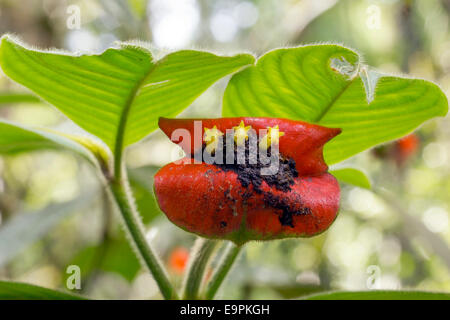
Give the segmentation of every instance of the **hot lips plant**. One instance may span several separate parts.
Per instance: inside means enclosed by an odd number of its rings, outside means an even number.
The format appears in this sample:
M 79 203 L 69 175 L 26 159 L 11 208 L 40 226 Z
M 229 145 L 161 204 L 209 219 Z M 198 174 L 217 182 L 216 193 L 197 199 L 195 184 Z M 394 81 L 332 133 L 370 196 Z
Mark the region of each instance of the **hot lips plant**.
M 339 186 L 336 178 L 342 182 L 370 188 L 367 178 L 357 169 L 343 168 L 328 172 L 328 167 L 374 146 L 403 137 L 431 118 L 446 115 L 448 108 L 447 99 L 438 86 L 428 81 L 384 74 L 363 64 L 357 52 L 338 45 L 315 45 L 273 50 L 258 59 L 248 54 L 222 56 L 203 51 L 185 50 L 170 53 L 156 60 L 144 43 L 122 43 L 99 54 L 78 55 L 29 49 L 11 36 L 3 36 L 0 45 L 0 65 L 5 75 L 34 92 L 40 98 L 55 107 L 84 131 L 83 135 L 46 128 L 31 128 L 4 120 L 0 121 L 0 152 L 4 155 L 48 149 L 70 150 L 82 156 L 95 167 L 121 217 L 130 242 L 143 265 L 153 276 L 164 298 L 177 300 L 180 296 L 157 254 L 144 236 L 146 226 L 141 221 L 129 183 L 125 152 L 128 146 L 139 142 L 158 127 L 185 151 L 186 156 L 163 167 L 154 176 L 154 191 L 161 210 L 178 226 L 200 236 L 189 256 L 181 298 L 213 298 L 246 241 L 279 239 L 289 237 L 310 237 L 326 230 L 336 218 L 339 208 Z M 213 83 L 232 73 L 223 96 L 222 107 L 223 119 L 173 119 Z M 10 288 L 18 288 L 34 297 L 71 298 L 67 294 L 11 282 L 0 282 L 0 291 L 12 295 Z
M 160 128 L 170 137 L 182 138 L 180 144 L 188 156 L 182 160 L 166 165 L 155 176 L 154 184 L 156 196 L 162 211 L 166 213 L 169 219 L 182 228 L 206 237 L 232 240 L 239 245 L 251 240 L 265 240 L 292 237 L 312 236 L 326 230 L 335 219 L 339 205 L 339 185 L 335 178 L 327 172 L 327 166 L 323 159 L 322 150 L 325 143 L 339 133 L 340 129 L 332 129 L 297 121 L 273 118 L 230 118 L 191 120 L 162 118 L 159 123 Z M 204 153 L 206 159 L 200 159 Z

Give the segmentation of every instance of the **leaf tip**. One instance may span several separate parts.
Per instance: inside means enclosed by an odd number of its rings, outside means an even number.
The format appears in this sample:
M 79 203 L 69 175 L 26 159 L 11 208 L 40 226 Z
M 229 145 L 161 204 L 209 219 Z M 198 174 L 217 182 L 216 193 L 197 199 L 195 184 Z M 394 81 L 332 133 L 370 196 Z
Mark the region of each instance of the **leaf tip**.
M 123 41 L 125 42 L 120 41 L 116 41 L 115 43 L 119 48 L 124 49 L 131 49 L 139 51 L 144 53 L 150 56 L 150 57 L 154 57 L 153 56 L 150 44 L 144 41 L 138 40 L 132 40 L 128 41 Z
M 2 43 L 9 41 L 13 38 L 15 37 L 15 36 L 9 33 L 7 33 L 3 34 L 0 38 L 0 43 L 4 44 Z
M 0 53 L 2 50 L 3 46 L 15 46 L 26 47 L 25 43 L 20 39 L 20 37 L 14 34 L 10 33 L 4 33 L 0 38 Z
M 251 65 L 255 64 L 256 58 L 252 53 L 243 53 L 236 55 L 237 58 L 242 59 L 245 64 L 248 65 L 252 64 Z
M 14 40 L 15 38 L 17 42 L 17 40 L 14 35 L 8 33 L 4 34 L 0 37 L 0 65 L 3 58 L 3 54 L 5 46 L 7 46 L 15 42 Z

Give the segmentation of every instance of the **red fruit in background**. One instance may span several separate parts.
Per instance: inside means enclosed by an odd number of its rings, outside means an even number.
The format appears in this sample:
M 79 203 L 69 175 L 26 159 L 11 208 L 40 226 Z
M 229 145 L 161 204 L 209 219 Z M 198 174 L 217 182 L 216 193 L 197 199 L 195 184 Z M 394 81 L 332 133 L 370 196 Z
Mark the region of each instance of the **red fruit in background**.
M 385 145 L 378 146 L 372 150 L 372 154 L 378 158 L 382 160 L 394 162 L 397 165 L 398 169 L 404 169 L 407 162 L 411 159 L 418 153 L 420 146 L 420 139 L 418 135 L 412 133 L 402 138 Z
M 395 147 L 394 151 L 395 159 L 398 165 L 401 166 L 417 152 L 420 145 L 420 140 L 415 134 L 411 134 L 400 139 L 395 142 Z
M 258 174 L 260 168 L 246 164 L 241 166 L 225 165 L 203 162 L 196 165 L 189 156 L 179 162 L 166 165 L 155 175 L 154 182 L 155 193 L 161 209 L 173 223 L 186 230 L 210 238 L 229 239 L 238 244 L 251 240 L 265 240 L 290 237 L 309 237 L 325 231 L 333 222 L 338 212 L 340 192 L 336 179 L 327 172 L 328 168 L 323 159 L 323 145 L 332 138 L 340 133 L 340 129 L 332 129 L 299 121 L 271 118 L 173 119 L 161 119 L 159 125 L 169 138 L 176 129 L 184 129 L 190 133 L 191 141 L 175 141 L 191 156 L 204 149 L 206 142 L 203 136 L 204 128 L 214 128 L 222 132 L 239 126 L 241 121 L 256 130 L 271 128 L 279 128 L 280 171 L 274 176 L 262 176 Z M 195 128 L 194 121 L 202 121 L 201 135 L 202 139 L 200 143 L 195 143 Z M 264 137 L 258 136 L 260 142 Z
M 170 254 L 169 256 L 168 263 L 169 268 L 175 273 L 178 274 L 182 274 L 184 271 L 187 265 L 189 257 L 189 252 L 186 248 L 182 247 L 176 247 Z

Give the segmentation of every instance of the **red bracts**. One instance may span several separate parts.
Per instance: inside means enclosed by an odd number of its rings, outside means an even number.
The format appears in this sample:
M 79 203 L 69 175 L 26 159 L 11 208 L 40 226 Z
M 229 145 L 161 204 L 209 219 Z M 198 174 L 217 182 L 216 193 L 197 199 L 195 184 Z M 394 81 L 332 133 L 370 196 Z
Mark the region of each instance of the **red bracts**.
M 339 206 L 340 189 L 336 179 L 327 172 L 327 166 L 323 159 L 323 145 L 339 133 L 341 129 L 333 129 L 298 121 L 273 118 L 170 119 L 160 118 L 159 125 L 166 135 L 181 146 L 188 155 L 183 160 L 168 164 L 155 174 L 154 185 L 155 193 L 161 209 L 174 224 L 188 231 L 210 238 L 228 239 L 240 244 L 250 240 L 265 240 L 289 237 L 309 237 L 325 231 L 335 219 Z M 209 149 L 215 154 L 222 150 L 222 146 L 214 143 L 221 137 L 226 149 L 230 147 L 224 134 L 235 132 L 234 146 L 234 157 L 239 144 L 245 147 L 247 158 L 257 149 L 248 147 L 251 143 L 246 134 L 248 129 L 256 130 L 257 148 L 261 152 L 277 155 L 279 170 L 272 174 L 261 174 L 261 169 L 267 164 L 249 162 L 241 163 L 213 163 L 205 161 L 194 163 L 192 157 Z M 180 129 L 184 135 L 180 139 Z

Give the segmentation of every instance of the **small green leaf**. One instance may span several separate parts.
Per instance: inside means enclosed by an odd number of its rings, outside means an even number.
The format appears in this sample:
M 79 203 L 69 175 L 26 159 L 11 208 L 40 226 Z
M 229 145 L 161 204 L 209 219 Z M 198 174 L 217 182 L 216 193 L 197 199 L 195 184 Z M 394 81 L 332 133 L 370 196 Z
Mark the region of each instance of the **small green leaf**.
M 119 238 L 115 239 L 108 239 L 104 242 L 100 244 L 83 248 L 74 258 L 70 264 L 79 266 L 83 277 L 89 276 L 94 271 L 100 270 L 106 272 L 110 272 L 118 274 L 124 277 L 126 280 L 131 282 L 135 277 L 141 268 L 141 265 L 133 250 L 127 240 L 125 235 L 121 234 Z M 93 264 L 98 259 L 98 265 Z
M 95 163 L 94 154 L 91 152 L 81 144 L 71 139 L 69 135 L 61 134 L 45 129 L 38 129 L 30 128 L 4 120 L 0 120 L 0 155 L 8 155 L 26 152 L 44 150 L 51 149 L 49 150 L 67 149 L 80 155 L 92 162 Z
M 282 296 L 283 299 L 293 299 L 297 298 L 324 290 L 324 288 L 319 285 L 302 284 L 298 284 L 294 283 L 290 285 L 278 285 L 270 286 L 269 288 L 275 291 Z
M 7 263 L 28 246 L 39 240 L 42 236 L 46 235 L 49 231 L 65 218 L 74 213 L 88 206 L 92 201 L 97 193 L 92 190 L 71 201 L 63 203 L 53 204 L 41 210 L 30 212 L 25 212 L 17 214 L 14 218 L 4 224 L 0 229 L 0 267 Z
M 352 168 L 345 168 L 341 169 L 332 170 L 329 172 L 339 180 L 339 181 L 352 185 L 367 189 L 371 189 L 371 184 L 369 179 L 362 171 Z
M 169 54 L 158 61 L 154 61 L 151 52 L 141 46 L 131 44 L 121 43 L 119 48 L 111 48 L 98 55 L 85 55 L 77 56 L 60 53 L 39 51 L 25 48 L 9 36 L 3 36 L 0 46 L 0 65 L 7 76 L 28 88 L 44 99 L 51 103 L 82 128 L 103 140 L 114 153 L 121 152 L 122 148 L 138 141 L 157 128 L 157 120 L 160 116 L 174 117 L 187 107 L 204 91 L 219 79 L 253 62 L 253 56 L 245 54 L 228 57 L 222 57 L 207 52 L 187 50 Z
M 85 300 L 86 298 L 76 295 L 63 292 L 42 287 L 18 282 L 0 281 L 0 300 Z
M 13 154 L 28 151 L 32 151 L 46 149 L 56 149 L 61 147 L 55 142 L 34 130 L 25 128 L 25 127 L 1 120 L 0 121 L 0 154 Z
M 378 144 L 399 138 L 410 132 L 427 120 L 439 116 L 445 116 L 448 110 L 447 98 L 437 85 L 424 80 L 390 76 L 375 71 L 362 64 L 357 53 L 344 47 L 336 45 L 311 45 L 294 48 L 273 50 L 261 57 L 254 66 L 249 67 L 233 76 L 226 89 L 223 101 L 223 116 L 276 117 L 294 119 L 322 125 L 328 127 L 342 128 L 342 133 L 325 145 L 324 152 L 325 159 L 328 164 L 336 163 Z
M 349 291 L 331 292 L 322 293 L 310 296 L 305 298 L 307 300 L 450 300 L 450 293 L 441 293 L 421 291 L 400 291 L 378 290 L 373 290 L 371 291 L 365 291 L 353 292 Z
M 9 93 L 0 93 L 0 106 L 5 104 L 20 103 L 39 103 L 40 101 L 36 96 L 29 94 Z

